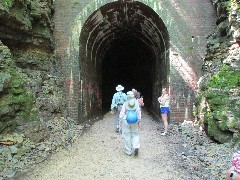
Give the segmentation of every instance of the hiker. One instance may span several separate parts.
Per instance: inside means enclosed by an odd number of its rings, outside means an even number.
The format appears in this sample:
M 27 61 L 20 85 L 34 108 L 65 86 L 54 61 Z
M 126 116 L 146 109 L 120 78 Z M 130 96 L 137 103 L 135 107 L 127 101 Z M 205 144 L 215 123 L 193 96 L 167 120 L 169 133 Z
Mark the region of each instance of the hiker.
M 119 131 L 119 114 L 122 108 L 122 106 L 126 100 L 126 94 L 123 92 L 122 92 L 124 89 L 124 87 L 120 85 L 119 84 L 116 88 L 116 92 L 117 91 L 113 96 L 111 106 L 111 113 L 114 114 L 115 120 L 114 118 L 114 122 L 116 129 L 117 134 Z
M 140 147 L 139 132 L 141 116 L 141 113 L 137 99 L 134 97 L 134 93 L 132 91 L 128 91 L 127 94 L 127 99 L 123 106 L 119 116 L 120 119 L 119 124 L 122 129 L 122 134 L 124 141 L 125 147 L 125 151 L 127 155 L 131 156 L 132 154 L 137 155 Z
M 137 89 L 132 89 L 132 93 L 133 92 L 136 99 L 138 100 L 140 109 L 141 109 L 142 106 L 144 106 L 143 97 L 140 96 L 141 93 L 136 90 Z
M 135 91 L 134 95 L 137 100 L 139 104 L 139 107 L 141 112 L 141 116 L 142 118 L 143 114 L 141 110 L 141 107 L 144 106 L 143 97 L 140 97 L 140 95 L 141 93 L 137 91 Z
M 161 115 L 164 125 L 164 132 L 161 133 L 162 136 L 165 136 L 167 134 L 168 128 L 168 115 L 170 111 L 170 98 L 167 92 L 166 88 L 164 88 L 162 89 L 162 93 L 161 97 L 158 98 L 158 100 L 160 104 L 160 111 Z
M 139 96 L 142 94 L 140 92 L 136 92 L 136 98 L 138 101 L 140 108 L 143 106 L 144 106 L 144 104 L 143 97 Z
M 234 153 L 233 154 L 231 164 L 232 162 L 232 166 L 227 170 L 226 176 L 226 180 L 240 180 L 240 149 Z
M 136 97 L 137 90 L 133 88 L 132 91 L 134 93 L 135 99 Z

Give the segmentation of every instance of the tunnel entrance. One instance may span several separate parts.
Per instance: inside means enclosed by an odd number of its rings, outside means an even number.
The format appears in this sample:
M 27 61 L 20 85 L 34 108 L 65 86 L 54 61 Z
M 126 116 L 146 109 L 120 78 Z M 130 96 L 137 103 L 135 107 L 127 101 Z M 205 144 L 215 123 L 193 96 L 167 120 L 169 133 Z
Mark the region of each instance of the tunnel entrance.
M 79 42 L 80 85 L 80 92 L 79 113 L 82 119 L 94 116 L 99 110 L 104 111 L 109 111 L 113 94 L 116 92 L 115 87 L 119 84 L 125 87 L 124 92 L 131 90 L 133 88 L 137 89 L 144 96 L 144 100 L 147 107 L 152 108 L 158 112 L 158 105 L 157 98 L 160 94 L 162 86 L 166 86 L 169 72 L 169 38 L 167 28 L 157 13 L 143 3 L 137 2 L 130 2 L 118 1 L 116 2 L 108 3 L 92 13 L 84 24 L 81 31 Z
M 154 61 L 153 53 L 149 47 L 144 44 L 139 38 L 128 36 L 126 36 L 119 39 L 112 41 L 109 49 L 103 59 L 102 68 L 102 98 L 103 110 L 109 110 L 113 94 L 116 92 L 115 87 L 120 84 L 125 87 L 124 92 L 126 92 L 134 88 L 141 92 L 141 95 L 144 96 L 145 106 L 151 106 L 153 76 L 155 75 L 152 74 L 155 60 Z

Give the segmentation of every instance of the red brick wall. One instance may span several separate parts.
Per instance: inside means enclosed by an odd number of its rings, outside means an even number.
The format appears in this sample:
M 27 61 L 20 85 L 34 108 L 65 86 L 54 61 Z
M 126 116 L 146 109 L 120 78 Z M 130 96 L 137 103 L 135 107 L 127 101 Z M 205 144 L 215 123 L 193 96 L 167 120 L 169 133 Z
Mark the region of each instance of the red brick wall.
M 173 60 L 171 59 L 170 85 L 171 91 L 174 95 L 172 103 L 172 115 L 175 121 L 182 121 L 185 119 L 192 119 L 192 106 L 194 99 L 193 93 L 195 88 L 192 88 L 201 75 L 201 71 L 202 57 L 204 57 L 206 40 L 205 37 L 215 26 L 215 12 L 211 3 L 209 0 L 166 0 L 162 1 L 155 1 L 151 2 L 147 1 L 141 1 L 156 11 L 162 19 L 167 27 L 169 32 L 172 50 L 177 53 L 184 60 L 180 67 L 185 67 L 186 64 L 193 69 L 189 76 L 194 76 L 193 80 L 186 79 L 181 73 L 176 73 L 180 69 L 176 69 L 176 65 L 173 65 Z M 78 50 L 73 43 L 77 42 L 77 36 L 73 36 L 73 33 L 77 34 L 76 29 L 81 27 L 91 13 L 101 6 L 109 2 L 110 1 L 104 1 L 98 2 L 86 0 L 67 0 L 69 1 L 59 0 L 55 2 L 55 27 L 54 34 L 56 46 L 56 57 L 62 70 L 58 75 L 64 78 L 66 97 L 68 102 L 67 107 L 68 112 L 71 117 L 77 120 L 81 117 L 79 109 L 83 108 L 81 100 L 80 87 L 81 86 L 79 74 L 79 70 L 81 66 L 79 62 Z M 192 36 L 194 36 L 194 41 L 192 42 Z

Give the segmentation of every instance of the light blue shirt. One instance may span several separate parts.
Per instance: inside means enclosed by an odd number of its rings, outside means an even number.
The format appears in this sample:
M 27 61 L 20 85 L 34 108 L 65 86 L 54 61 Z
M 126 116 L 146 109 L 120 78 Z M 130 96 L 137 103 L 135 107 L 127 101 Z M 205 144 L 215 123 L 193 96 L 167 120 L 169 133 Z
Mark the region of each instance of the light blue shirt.
M 116 108 L 119 103 L 122 104 L 126 101 L 126 94 L 121 91 L 120 91 L 116 93 L 115 93 L 113 97 L 111 107 L 111 109 L 112 111 L 115 106 Z

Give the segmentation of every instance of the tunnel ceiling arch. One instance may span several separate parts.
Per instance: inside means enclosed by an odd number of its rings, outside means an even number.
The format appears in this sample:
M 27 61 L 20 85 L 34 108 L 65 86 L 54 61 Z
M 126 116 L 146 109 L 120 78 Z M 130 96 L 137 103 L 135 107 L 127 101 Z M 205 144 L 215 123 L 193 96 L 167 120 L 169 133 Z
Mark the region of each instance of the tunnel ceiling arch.
M 169 36 L 165 25 L 159 16 L 150 8 L 144 4 L 139 2 L 133 2 L 129 3 L 125 2 L 119 2 L 115 2 L 109 3 L 101 7 L 93 13 L 86 21 L 82 28 L 79 42 L 80 42 L 79 48 L 80 59 L 84 60 L 87 59 L 95 62 L 95 66 L 100 61 L 104 55 L 108 50 L 112 41 L 119 38 L 123 38 L 127 36 L 135 37 L 141 40 L 145 44 L 152 49 L 152 51 L 157 60 L 162 60 L 161 64 L 168 67 L 168 59 L 167 59 L 169 47 Z
M 120 39 L 133 39 L 133 41 L 144 44 L 147 53 L 151 52 L 151 57 L 150 62 L 152 65 L 147 71 L 146 77 L 148 77 L 150 82 L 149 93 L 148 91 L 149 96 L 153 96 L 157 84 L 161 89 L 162 82 L 166 82 L 169 71 L 169 37 L 167 29 L 164 23 L 157 13 L 151 9 L 151 8 L 140 2 L 126 2 L 118 1 L 116 2 L 108 3 L 93 12 L 85 22 L 81 30 L 79 41 L 79 59 L 81 79 L 85 82 L 88 81 L 88 84 L 94 84 L 95 87 L 99 87 L 100 100 L 104 95 L 104 99 L 106 99 L 102 90 L 103 85 L 102 80 L 102 72 L 103 60 L 106 54 L 112 46 L 112 44 L 116 42 Z M 82 97 L 83 103 L 81 106 L 87 106 L 83 104 L 89 104 L 89 98 Z M 151 104 L 152 97 L 148 97 L 148 104 Z M 92 111 L 90 107 L 88 111 Z M 91 101 L 91 106 L 94 104 Z M 80 113 L 84 115 L 84 112 Z

